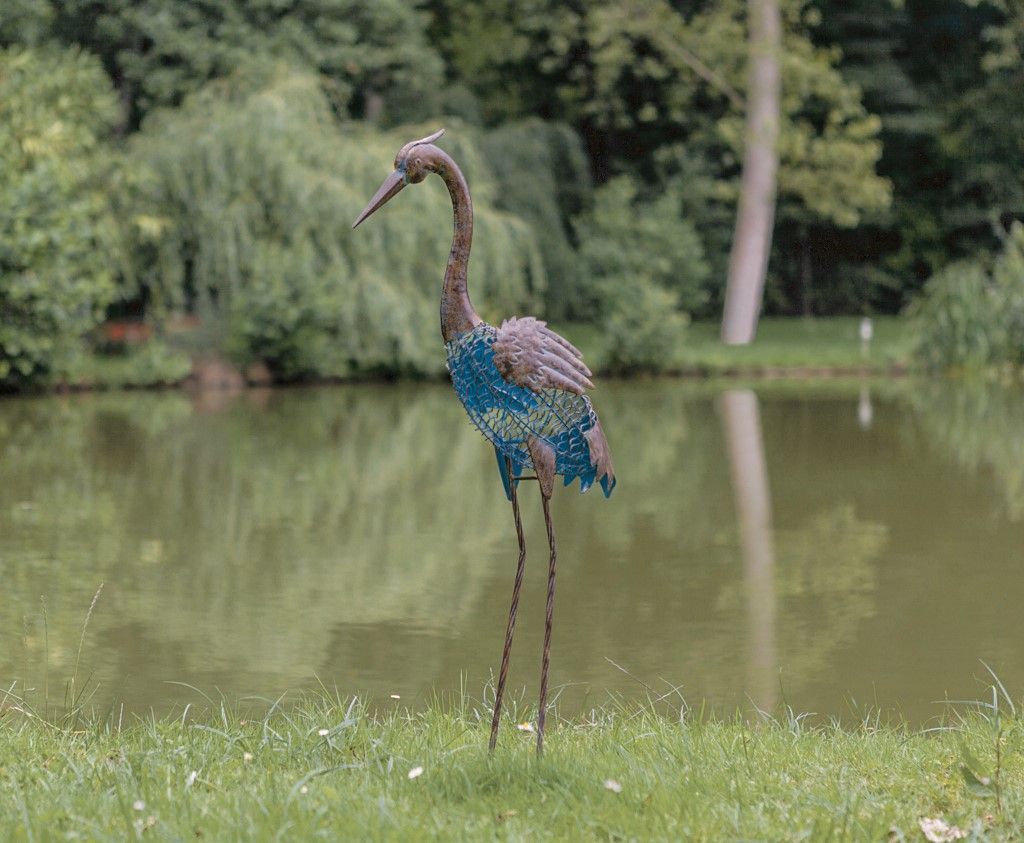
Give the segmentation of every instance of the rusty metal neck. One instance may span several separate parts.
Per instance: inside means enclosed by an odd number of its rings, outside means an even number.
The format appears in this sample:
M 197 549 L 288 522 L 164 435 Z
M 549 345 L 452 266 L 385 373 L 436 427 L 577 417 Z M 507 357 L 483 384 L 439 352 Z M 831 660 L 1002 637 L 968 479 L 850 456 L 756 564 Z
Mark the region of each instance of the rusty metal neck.
M 437 173 L 445 182 L 452 200 L 454 216 L 454 234 L 444 280 L 440 309 L 442 338 L 447 343 L 460 334 L 471 330 L 482 321 L 474 309 L 469 297 L 467 283 L 468 267 L 473 231 L 473 209 L 468 185 L 459 167 L 447 153 L 432 144 L 417 146 L 417 151 L 430 171 Z

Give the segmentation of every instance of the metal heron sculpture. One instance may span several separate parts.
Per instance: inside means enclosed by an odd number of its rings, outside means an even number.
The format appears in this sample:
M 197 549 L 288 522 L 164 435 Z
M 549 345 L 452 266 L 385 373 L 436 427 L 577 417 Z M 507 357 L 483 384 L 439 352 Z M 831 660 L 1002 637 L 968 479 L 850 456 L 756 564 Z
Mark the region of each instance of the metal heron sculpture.
M 585 391 L 594 387 L 578 349 L 533 317 L 509 318 L 497 328 L 482 321 L 471 304 L 467 287 L 467 270 L 473 230 L 473 210 L 467 182 L 452 157 L 432 143 L 443 134 L 443 130 L 402 146 L 395 159 L 394 169 L 353 224 L 353 229 L 408 185 L 420 183 L 432 172 L 443 178 L 453 202 L 454 235 L 443 284 L 440 309 L 441 331 L 447 350 L 447 365 L 454 388 L 472 422 L 494 446 L 503 487 L 513 509 L 519 554 L 493 711 L 489 749 L 495 748 L 526 557 L 526 548 L 517 494 L 519 481 L 538 480 L 550 551 L 544 640 L 537 729 L 537 752 L 543 751 L 556 569 L 556 542 L 549 504 L 556 475 L 562 476 L 566 486 L 579 477 L 581 493 L 598 481 L 608 497 L 616 483 L 609 447 L 597 416 Z

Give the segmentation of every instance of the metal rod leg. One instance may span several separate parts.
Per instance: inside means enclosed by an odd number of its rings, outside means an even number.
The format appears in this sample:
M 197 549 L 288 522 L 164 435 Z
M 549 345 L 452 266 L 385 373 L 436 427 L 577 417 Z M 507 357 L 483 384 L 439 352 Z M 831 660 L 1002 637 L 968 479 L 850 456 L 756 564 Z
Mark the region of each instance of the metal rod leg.
M 550 645 L 551 641 L 556 574 L 556 541 L 549 506 L 549 499 L 548 495 L 542 495 L 542 501 L 547 531 L 550 554 L 549 565 L 545 630 L 540 691 L 537 734 L 537 751 L 538 755 L 542 754 L 546 714 L 549 664 L 550 660 Z
M 514 480 L 511 484 L 511 499 L 519 548 L 519 554 L 501 664 L 496 691 L 489 743 L 489 751 L 493 752 L 496 745 L 503 695 L 506 682 L 520 594 L 525 568 L 526 548 L 517 495 L 516 485 Z M 510 476 L 511 476 L 511 463 L 507 462 Z

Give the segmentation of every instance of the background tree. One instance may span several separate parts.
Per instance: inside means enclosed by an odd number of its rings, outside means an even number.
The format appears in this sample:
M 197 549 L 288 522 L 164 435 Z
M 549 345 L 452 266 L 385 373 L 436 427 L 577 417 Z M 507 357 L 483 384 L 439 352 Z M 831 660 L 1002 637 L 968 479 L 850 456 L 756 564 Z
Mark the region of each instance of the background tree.
M 0 387 L 17 386 L 61 374 L 78 351 L 80 339 L 103 319 L 105 308 L 115 297 L 115 275 L 118 269 L 117 231 L 104 187 L 112 163 L 100 144 L 113 126 L 117 107 L 109 81 L 97 59 L 75 51 L 14 48 L 0 51 Z
M 905 3 L 888 0 L 819 0 L 812 8 L 821 15 L 821 25 L 812 31 L 817 44 L 842 49 L 838 66 L 844 77 L 862 90 L 865 107 L 880 118 L 882 150 L 877 172 L 892 183 L 892 209 L 870 212 L 855 228 L 839 229 L 820 220 L 806 221 L 807 248 L 792 249 L 787 272 L 790 286 L 798 280 L 797 265 L 805 253 L 812 275 L 830 278 L 829 286 L 816 287 L 811 305 L 819 312 L 856 309 L 895 312 L 907 304 L 930 275 L 950 260 L 999 245 L 985 211 L 967 211 L 978 199 L 967 202 L 957 185 L 966 183 L 964 169 L 979 169 L 971 164 L 973 143 L 988 144 L 986 120 L 1002 125 L 1011 123 L 1015 112 L 1009 99 L 989 102 L 989 111 L 976 122 L 963 107 L 989 79 L 982 64 L 990 43 L 985 34 L 1005 19 L 1004 13 L 990 3 L 969 4 L 961 0 L 913 0 Z M 985 159 L 988 176 L 1008 188 L 1020 183 L 1020 169 L 1007 159 L 994 156 Z M 956 125 L 978 127 L 979 134 L 973 142 L 955 130 Z M 778 233 L 783 242 L 794 242 L 794 235 L 784 230 Z M 800 288 L 792 287 L 791 300 Z
M 42 13 L 43 0 L 17 0 L 52 19 L 52 34 L 65 43 L 83 46 L 101 57 L 118 91 L 122 107 L 121 130 L 137 127 L 140 118 L 154 107 L 173 106 L 210 79 L 226 76 L 253 59 L 277 60 L 321 73 L 334 104 L 341 112 L 376 120 L 418 120 L 436 107 L 442 69 L 441 61 L 424 37 L 425 21 L 416 3 L 399 0 L 253 0 L 220 4 L 195 0 L 61 0 Z
M 980 241 L 994 247 L 1013 221 L 1024 218 L 1024 108 L 1006 108 L 1024 90 L 1024 4 L 1018 0 L 1008 0 L 1001 4 L 1005 17 L 997 24 L 989 24 L 983 31 L 986 50 L 980 62 L 984 77 L 980 83 L 965 90 L 955 100 L 941 141 L 946 158 L 955 164 L 950 186 L 954 206 L 945 208 L 945 220 L 956 246 Z
M 742 0 L 671 4 L 665 0 L 636 0 L 629 2 L 554 3 L 547 0 L 487 0 L 463 14 L 448 0 L 432 2 L 440 46 L 453 75 L 466 83 L 479 100 L 484 118 L 495 122 L 524 114 L 559 115 L 581 134 L 598 184 L 619 173 L 629 173 L 658 188 L 676 180 L 688 187 L 682 210 L 696 225 L 712 268 L 703 316 L 720 313 L 730 242 L 723 232 L 737 201 L 743 146 L 744 97 L 748 81 L 746 14 Z M 809 37 L 820 17 L 801 2 L 789 0 L 782 7 L 783 49 L 779 187 L 779 224 L 786 234 L 774 253 L 782 271 L 800 228 L 814 222 L 853 228 L 864 216 L 884 210 L 890 199 L 889 184 L 873 170 L 881 154 L 878 121 L 863 108 L 858 89 L 837 72 L 838 51 L 817 46 Z M 767 304 L 775 310 L 790 307 L 793 294 L 786 283 L 773 283 Z
M 747 344 L 754 339 L 760 309 L 771 246 L 775 214 L 780 104 L 781 17 L 776 0 L 750 0 L 748 20 L 750 50 L 743 166 L 739 202 L 730 260 L 721 335 L 727 344 Z
M 673 324 L 720 317 L 741 181 L 750 60 L 746 0 L 379 0 L 247 0 L 221 5 L 199 0 L 8 0 L 0 17 L 0 45 L 53 58 L 53 88 L 10 71 L 0 86 L 41 86 L 38 98 L 9 94 L 6 157 L 7 217 L 30 195 L 65 197 L 60 214 L 33 210 L 40 232 L 78 218 L 48 251 L 14 225 L 0 235 L 0 287 L 5 291 L 54 272 L 58 255 L 95 244 L 65 271 L 99 282 L 88 321 L 79 305 L 53 304 L 51 333 L 78 347 L 101 314 L 131 314 L 160 328 L 179 309 L 211 322 L 202 342 L 273 361 L 280 378 L 351 371 L 421 371 L 414 358 L 430 331 L 407 344 L 387 331 L 370 338 L 362 322 L 351 332 L 368 349 L 323 356 L 346 335 L 342 319 L 315 316 L 303 301 L 366 322 L 365 291 L 381 277 L 400 314 L 426 307 L 425 291 L 437 268 L 362 253 L 325 219 L 365 199 L 364 173 L 389 160 L 400 137 L 378 131 L 407 121 L 456 127 L 446 140 L 466 156 L 479 208 L 496 229 L 493 254 L 479 236 L 473 276 L 513 310 L 534 302 L 554 319 L 592 322 L 617 339 L 610 357 L 620 369 L 655 366 L 671 330 L 647 331 L 647 318 L 662 313 Z M 1023 81 L 1020 0 L 777 0 L 781 25 L 777 206 L 763 302 L 765 312 L 787 314 L 896 313 L 949 263 L 965 260 L 986 274 L 1013 221 L 1024 217 L 1024 134 L 1018 93 Z M 75 62 L 92 67 L 92 94 L 67 86 L 83 103 L 104 92 L 92 115 L 79 115 L 55 92 Z M 33 138 L 49 139 L 56 126 L 92 132 L 79 146 L 64 145 L 43 163 Z M 50 377 L 60 367 L 45 355 L 26 365 L 29 379 Z M 446 236 L 405 221 L 426 242 L 445 245 Z M 425 285 L 407 294 L 394 281 L 411 273 Z M 36 300 L 37 315 L 77 284 Z M 120 240 L 131 243 L 131 261 L 120 260 Z
M 648 203 L 638 200 L 638 183 L 626 175 L 611 180 L 597 191 L 593 210 L 578 221 L 581 266 L 587 280 L 579 311 L 601 326 L 606 342 L 606 355 L 603 364 L 617 371 L 656 370 L 666 367 L 682 339 L 686 319 L 678 312 L 699 308 L 704 298 L 703 284 L 708 272 L 701 243 L 692 225 L 678 218 L 679 200 L 671 191 Z

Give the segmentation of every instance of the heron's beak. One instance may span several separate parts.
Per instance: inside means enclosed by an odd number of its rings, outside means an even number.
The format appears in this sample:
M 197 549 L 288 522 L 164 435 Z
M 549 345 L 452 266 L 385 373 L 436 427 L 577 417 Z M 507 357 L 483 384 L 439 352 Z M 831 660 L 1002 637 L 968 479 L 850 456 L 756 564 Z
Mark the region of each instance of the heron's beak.
M 352 225 L 353 229 L 361 223 L 403 189 L 405 185 L 403 172 L 396 170 L 389 175 L 384 181 L 373 197 Z

